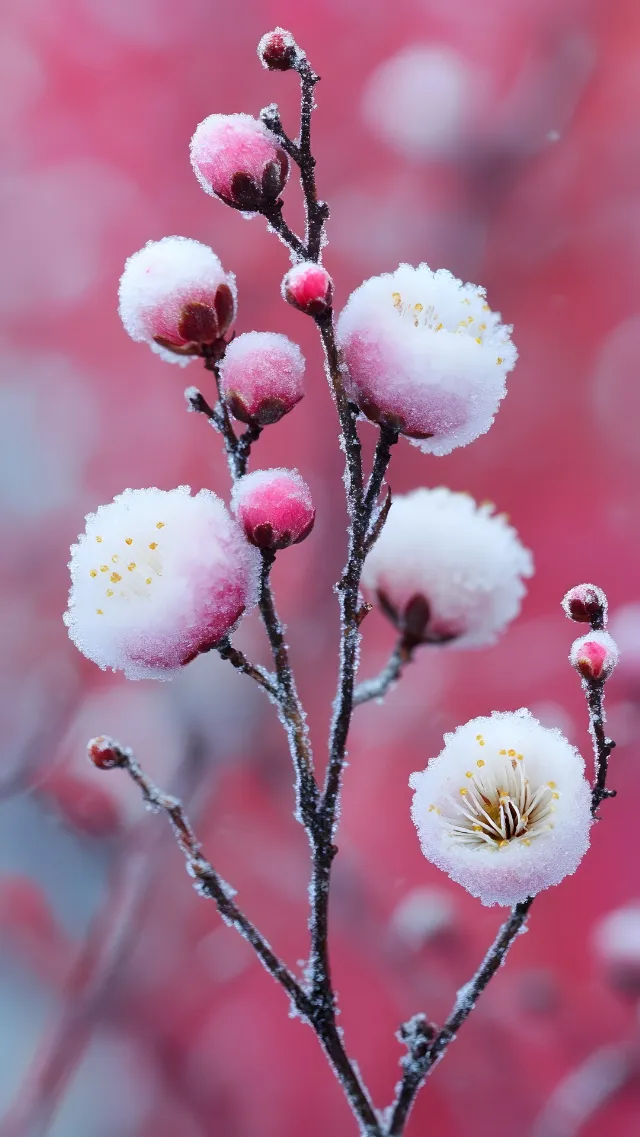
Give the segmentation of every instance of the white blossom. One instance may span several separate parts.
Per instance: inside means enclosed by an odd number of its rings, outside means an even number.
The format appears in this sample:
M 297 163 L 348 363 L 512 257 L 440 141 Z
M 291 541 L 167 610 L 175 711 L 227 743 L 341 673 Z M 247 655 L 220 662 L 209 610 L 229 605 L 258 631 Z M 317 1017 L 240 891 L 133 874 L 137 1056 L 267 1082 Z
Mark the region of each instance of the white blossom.
M 578 752 L 557 730 L 545 728 L 525 709 L 474 719 L 444 737 L 444 750 L 421 772 L 414 773 L 409 780 L 414 792 L 412 814 L 424 855 L 485 904 L 513 905 L 560 881 L 575 871 L 589 844 L 591 793 L 584 775 L 584 762 Z
M 518 354 L 511 340 L 511 330 L 487 304 L 485 290 L 462 282 L 445 269 L 433 271 L 424 263 L 416 268 L 402 263 L 394 273 L 370 278 L 352 293 L 338 320 L 337 332 L 348 370 L 344 380 L 350 396 L 370 420 L 396 426 L 426 452 L 443 455 L 470 442 L 489 429 L 506 390 L 505 377 L 515 364 Z
M 206 489 L 193 496 L 186 485 L 167 492 L 157 489 L 127 490 L 86 518 L 86 529 L 71 550 L 69 608 L 64 617 L 71 638 L 81 652 L 104 669 L 122 670 L 130 678 L 166 678 L 200 652 L 213 646 L 234 627 L 244 612 L 258 601 L 260 558 L 218 497 Z
M 365 562 L 362 580 L 366 594 L 381 603 L 385 611 L 403 630 L 408 619 L 414 639 L 425 642 L 450 642 L 452 647 L 469 648 L 492 643 L 518 612 L 525 589 L 522 579 L 533 575 L 532 555 L 520 542 L 516 532 L 502 515 L 495 515 L 491 504 L 477 505 L 470 496 L 441 487 L 434 489 L 422 488 L 394 498 L 387 520 L 377 541 Z M 420 616 L 425 618 L 423 629 L 415 626 L 416 601 L 422 601 Z

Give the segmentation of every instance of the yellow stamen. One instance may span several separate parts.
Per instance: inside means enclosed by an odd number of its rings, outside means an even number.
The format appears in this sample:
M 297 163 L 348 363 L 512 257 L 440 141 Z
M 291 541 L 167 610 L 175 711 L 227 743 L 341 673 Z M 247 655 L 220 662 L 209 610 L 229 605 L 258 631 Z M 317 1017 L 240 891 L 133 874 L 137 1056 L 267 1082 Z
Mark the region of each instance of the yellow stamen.
M 549 781 L 547 784 L 548 788 L 553 789 L 557 788 L 556 787 L 556 785 L 555 781 Z
M 115 554 L 111 558 L 113 563 L 117 563 L 119 559 L 119 555 Z
M 485 765 L 485 761 L 481 759 L 477 760 L 476 764 L 478 767 L 482 767 Z
M 110 577 L 110 581 L 113 583 L 117 583 L 122 579 L 121 575 L 116 572 L 113 572 Z
M 96 614 L 102 615 L 104 614 L 102 609 L 96 609 Z
M 107 589 L 106 591 L 106 595 L 109 597 L 113 596 L 114 594 L 113 590 L 111 589 Z
M 133 542 L 133 539 L 129 537 L 127 538 L 125 538 L 125 543 L 130 546 Z
M 103 572 L 109 572 L 108 567 L 106 564 L 100 566 L 100 571 Z
M 102 543 L 103 539 L 102 536 L 96 536 L 96 542 L 98 543 Z
M 128 571 L 134 571 L 137 567 L 135 562 L 130 562 L 128 566 Z
M 509 749 L 507 753 L 508 753 L 508 756 L 513 757 L 517 756 L 516 755 L 516 750 L 514 749 Z
M 461 787 L 459 792 L 462 796 L 466 796 L 468 793 L 467 789 L 463 787 Z
M 503 364 L 504 360 L 503 357 L 497 357 L 496 363 L 499 365 Z
M 156 523 L 156 528 L 159 529 L 163 528 L 165 525 L 165 523 L 163 522 L 160 522 Z
M 156 542 L 151 542 L 148 547 L 153 551 L 154 550 L 158 547 L 158 543 Z
M 473 777 L 473 775 L 472 771 L 467 771 L 466 773 L 466 777 L 469 779 Z
M 90 570 L 90 576 L 93 578 L 97 577 L 97 570 Z
M 146 578 L 145 584 L 150 585 L 152 582 L 152 578 L 148 577 L 150 578 Z

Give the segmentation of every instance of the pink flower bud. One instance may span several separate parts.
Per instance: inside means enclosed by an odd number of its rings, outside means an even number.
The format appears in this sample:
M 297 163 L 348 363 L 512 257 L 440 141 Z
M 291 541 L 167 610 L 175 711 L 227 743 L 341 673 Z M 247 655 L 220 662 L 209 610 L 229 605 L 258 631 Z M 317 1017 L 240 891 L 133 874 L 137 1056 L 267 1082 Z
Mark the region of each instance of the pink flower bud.
M 333 296 L 333 280 L 323 266 L 312 262 L 302 262 L 292 267 L 282 280 L 282 295 L 286 301 L 303 312 L 312 316 L 322 315 L 331 307 Z
M 128 258 L 119 286 L 119 313 L 126 331 L 134 340 L 147 343 L 169 361 L 185 363 L 198 349 L 199 345 L 212 343 L 222 338 L 234 321 L 236 310 L 236 288 L 233 274 L 225 273 L 219 259 L 210 248 L 194 240 L 176 236 L 148 242 L 146 246 Z
M 567 592 L 562 601 L 562 606 L 567 617 L 577 622 L 593 623 L 602 625 L 606 622 L 607 612 L 607 599 L 605 593 L 597 586 L 590 584 L 580 584 Z
M 220 364 L 221 391 L 225 402 L 235 417 L 241 421 L 265 426 L 276 422 L 291 410 L 302 399 L 304 392 L 303 384 L 305 361 L 299 347 L 285 336 L 278 333 L 248 332 L 239 336 L 230 343 Z
M 295 65 L 298 55 L 297 45 L 291 33 L 277 26 L 276 29 L 264 35 L 259 42 L 257 52 L 264 67 L 270 70 L 276 70 L 285 71 L 290 69 Z
M 619 659 L 619 653 L 617 645 L 607 631 L 592 631 L 586 635 L 574 641 L 569 657 L 572 665 L 584 679 L 591 681 L 606 680 L 612 673 Z
M 156 489 L 128 490 L 86 517 L 86 529 L 72 550 L 69 607 L 64 617 L 71 638 L 81 652 L 104 669 L 122 670 L 129 679 L 166 678 L 201 652 L 212 648 L 233 629 L 245 611 L 256 603 L 259 585 L 259 557 L 217 496 L 205 489 L 192 497 L 188 486 L 167 492 Z
M 510 338 L 511 328 L 502 324 L 486 302 L 484 290 L 458 280 L 445 270 L 434 272 L 424 263 L 416 268 L 402 264 L 394 273 L 368 279 L 352 294 L 338 320 L 337 333 L 348 370 L 344 377 L 347 393 L 369 420 L 396 427 L 424 450 L 441 456 L 469 443 L 489 429 L 506 390 L 505 376 L 514 366 L 518 354 Z
M 88 756 L 90 760 L 96 767 L 104 770 L 113 768 L 122 765 L 126 759 L 127 755 L 115 740 L 106 736 L 99 736 L 90 740 L 87 746 Z
M 215 114 L 201 121 L 192 137 L 190 150 L 193 169 L 203 189 L 208 193 L 221 199 L 227 204 L 246 212 L 255 212 L 277 199 L 287 181 L 289 166 L 287 154 L 278 144 L 273 134 L 258 120 L 246 114 L 223 115 Z
M 232 495 L 232 508 L 249 541 L 260 548 L 273 550 L 281 549 L 304 540 L 312 530 L 315 518 L 315 512 L 309 488 L 296 470 L 280 469 L 254 471 L 244 476 L 235 484 Z

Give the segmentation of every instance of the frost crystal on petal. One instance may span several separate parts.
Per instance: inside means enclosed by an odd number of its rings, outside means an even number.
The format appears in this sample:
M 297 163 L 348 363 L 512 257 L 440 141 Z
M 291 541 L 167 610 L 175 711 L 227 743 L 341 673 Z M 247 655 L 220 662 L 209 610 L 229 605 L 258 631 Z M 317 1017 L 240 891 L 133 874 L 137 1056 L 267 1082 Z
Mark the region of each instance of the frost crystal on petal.
M 506 390 L 505 377 L 515 364 L 518 355 L 511 339 L 511 327 L 501 324 L 500 315 L 489 308 L 484 289 L 460 281 L 445 269 L 433 271 L 424 263 L 415 268 L 404 263 L 393 273 L 371 278 L 353 292 L 338 320 L 337 335 L 349 370 L 345 382 L 350 395 L 367 419 L 396 426 L 423 450 L 441 456 L 472 441 L 489 429 Z
M 64 617 L 71 639 L 84 654 L 104 669 L 122 670 L 129 679 L 166 678 L 202 651 L 209 649 L 232 630 L 244 612 L 258 601 L 260 558 L 217 496 L 206 489 L 192 496 L 187 485 L 166 492 L 156 489 L 127 490 L 86 518 L 86 530 L 71 550 L 69 607 Z
M 416 642 L 450 643 L 452 647 L 467 648 L 490 644 L 518 613 L 525 590 L 523 579 L 533 574 L 532 554 L 520 543 L 516 532 L 501 515 L 494 515 L 492 504 L 477 505 L 469 495 L 442 488 L 422 489 L 394 498 L 385 526 L 366 560 L 362 580 L 366 595 L 380 604 L 387 615 Z
M 192 166 L 202 188 L 211 195 L 220 197 L 226 203 L 247 212 L 255 212 L 268 202 L 275 201 L 286 184 L 289 170 L 289 161 L 286 153 L 278 144 L 273 134 L 258 120 L 247 114 L 230 115 L 214 114 L 200 122 L 192 138 L 190 148 Z
M 584 775 L 584 763 L 579 753 L 557 730 L 545 728 L 525 709 L 474 719 L 444 737 L 444 750 L 421 772 L 414 773 L 409 780 L 414 792 L 412 814 L 424 855 L 485 904 L 513 905 L 560 881 L 575 871 L 588 847 L 591 822 L 591 791 Z

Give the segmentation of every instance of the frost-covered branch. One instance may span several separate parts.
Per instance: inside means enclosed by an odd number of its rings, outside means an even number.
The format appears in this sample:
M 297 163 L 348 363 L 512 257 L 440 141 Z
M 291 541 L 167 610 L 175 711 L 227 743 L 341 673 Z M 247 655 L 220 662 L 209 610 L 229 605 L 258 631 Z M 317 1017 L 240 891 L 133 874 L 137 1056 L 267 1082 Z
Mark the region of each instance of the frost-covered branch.
M 232 645 L 228 637 L 224 637 L 217 645 L 216 649 L 222 659 L 229 661 L 236 670 L 254 679 L 275 701 L 279 700 L 279 692 L 276 682 L 277 677 L 270 673 L 260 666 L 251 664 L 244 654 Z
M 354 694 L 354 706 L 358 706 L 373 700 L 382 699 L 400 677 L 404 668 L 413 658 L 415 647 L 401 635 L 394 649 L 387 664 L 376 677 L 363 682 L 356 687 Z
M 443 1056 L 459 1029 L 474 1009 L 477 1000 L 504 961 L 511 946 L 524 927 L 534 898 L 529 898 L 514 906 L 508 919 L 502 924 L 494 941 L 474 977 L 458 991 L 454 1006 L 447 1020 L 430 1042 L 425 1043 L 423 1034 L 418 1034 L 410 1028 L 415 1020 L 411 1020 L 401 1028 L 401 1035 L 410 1052 L 402 1061 L 403 1077 L 397 1088 L 395 1101 L 390 1110 L 388 1127 L 385 1131 L 388 1137 L 400 1137 L 418 1091 L 433 1067 Z

